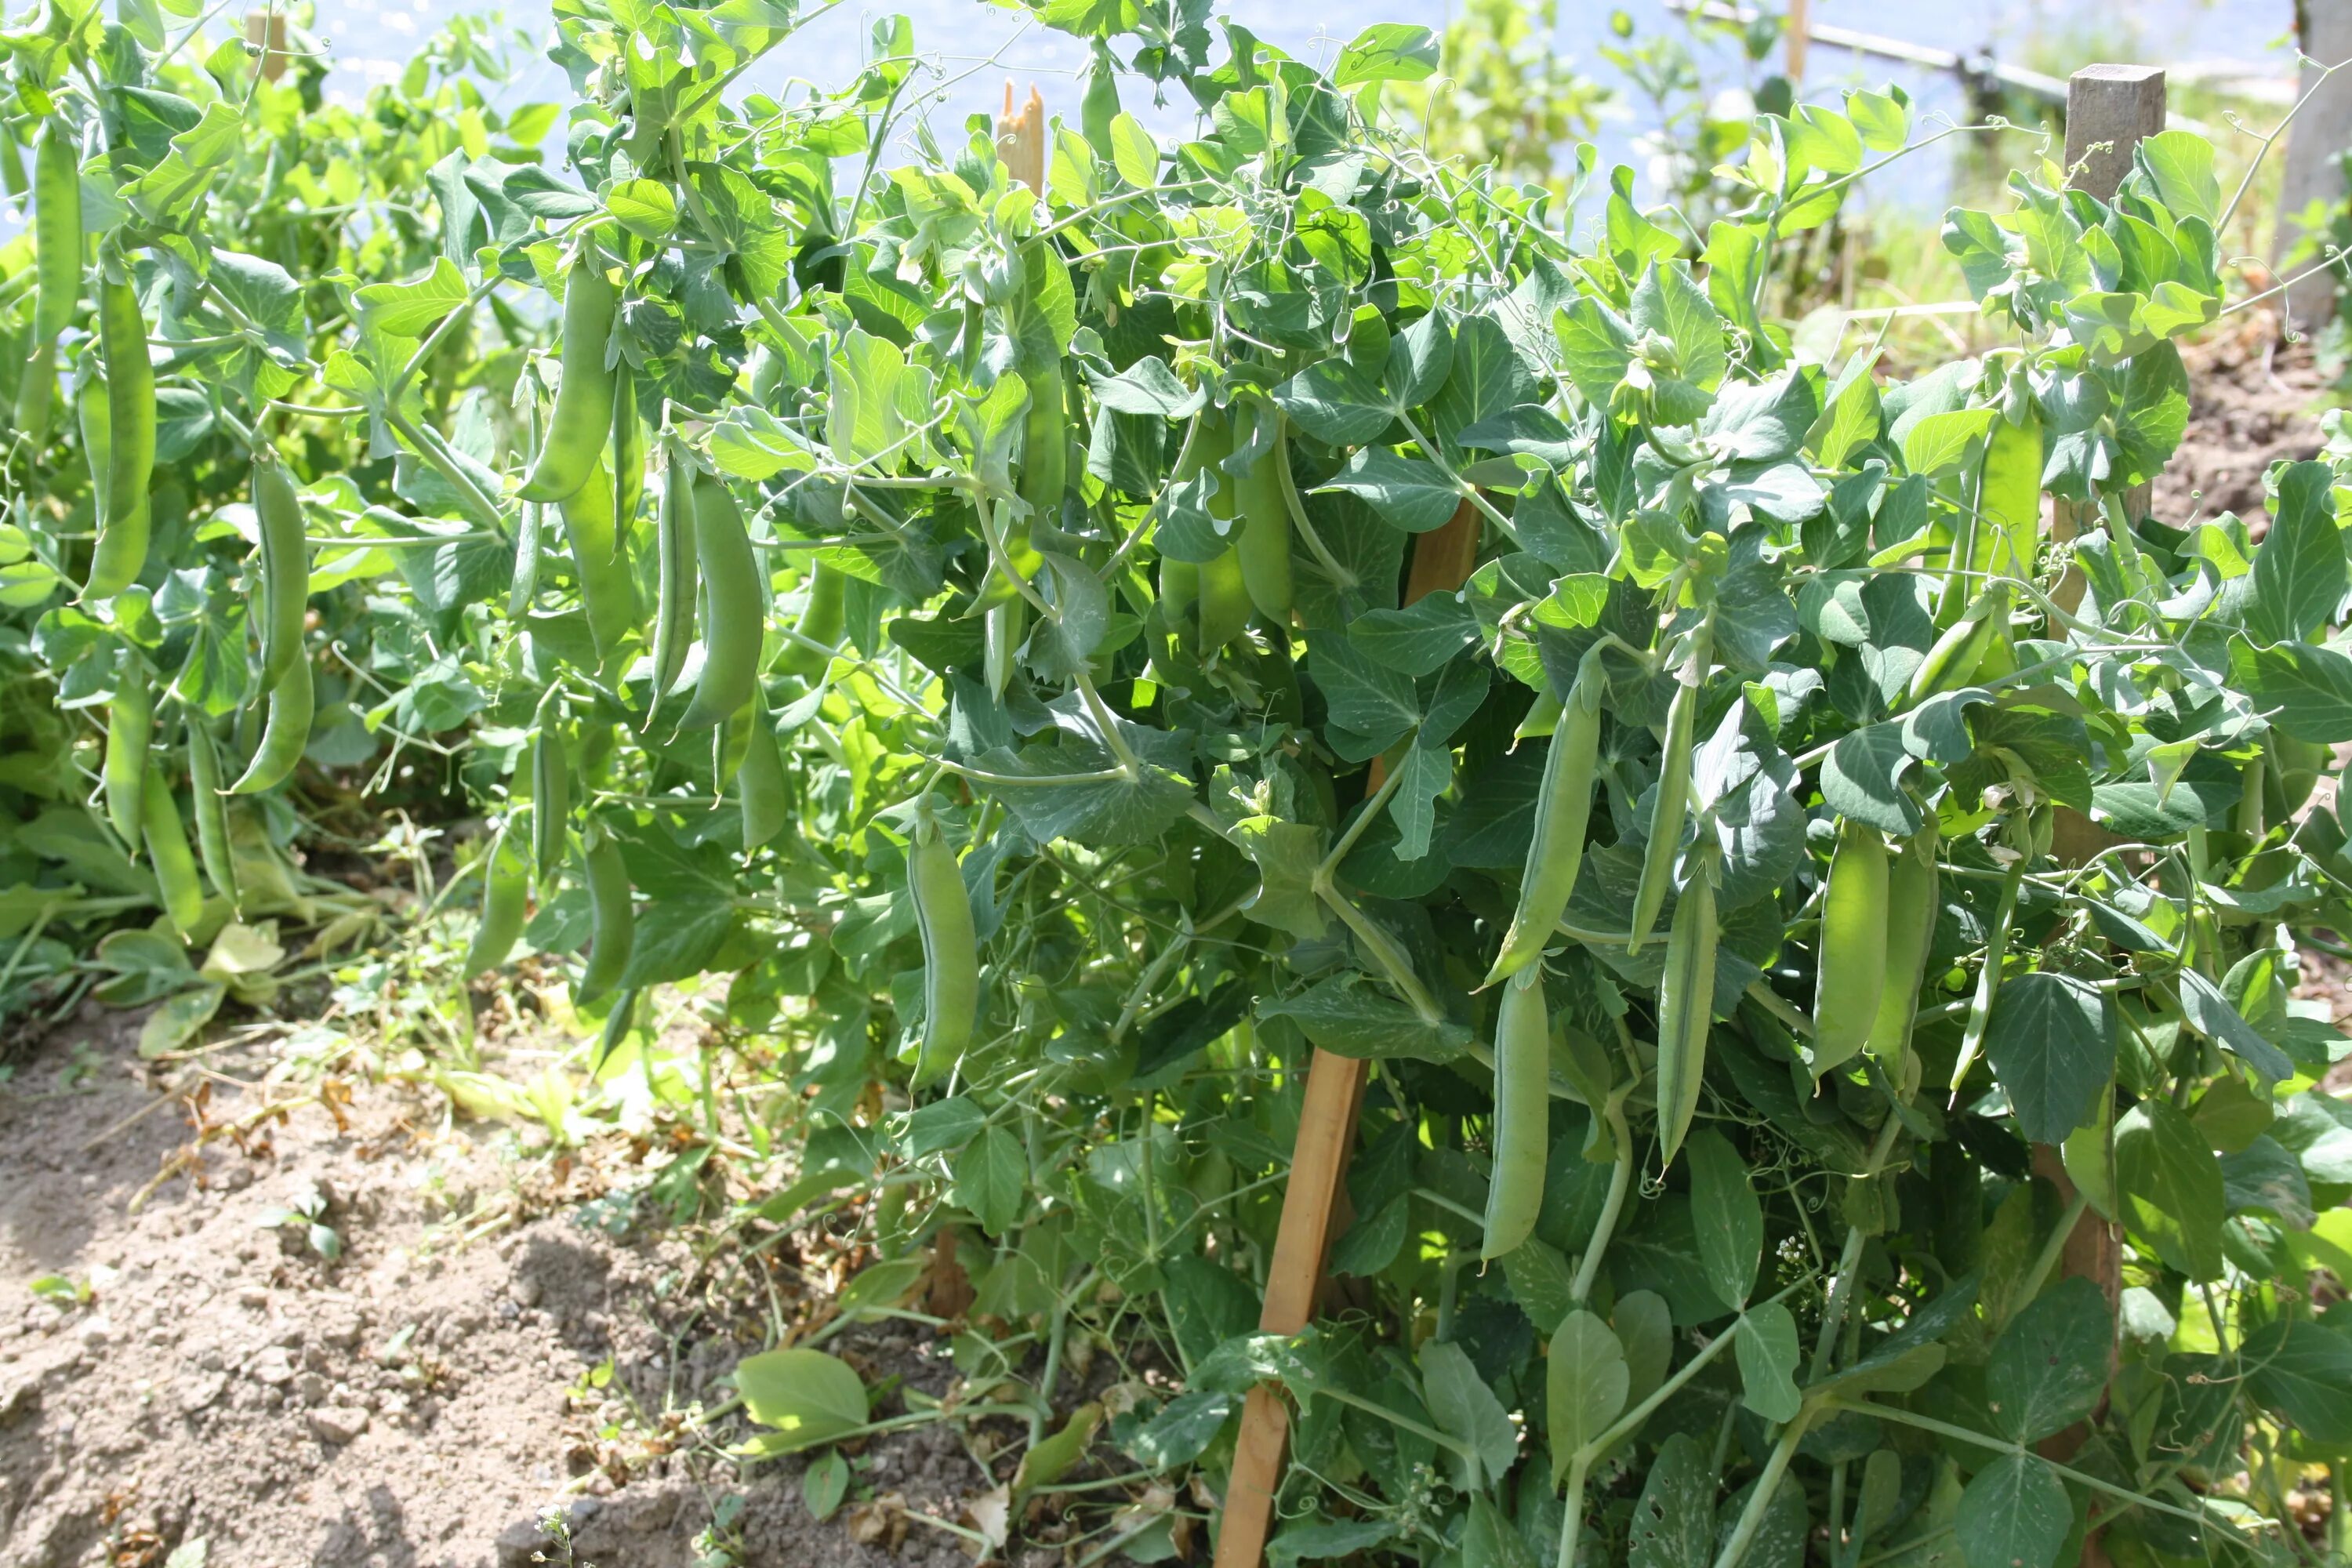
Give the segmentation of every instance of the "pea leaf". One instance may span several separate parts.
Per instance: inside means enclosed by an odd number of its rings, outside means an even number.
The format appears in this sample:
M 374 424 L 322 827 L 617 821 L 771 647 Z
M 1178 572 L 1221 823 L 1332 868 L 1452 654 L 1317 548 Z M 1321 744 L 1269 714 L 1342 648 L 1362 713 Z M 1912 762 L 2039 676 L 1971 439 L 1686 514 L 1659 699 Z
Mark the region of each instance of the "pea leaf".
M 1688 1137 L 1684 1145 L 1690 1162 L 1693 1214 L 1701 1264 L 1714 1294 L 1738 1307 L 1745 1304 L 1753 1288 L 1763 1244 L 1763 1220 L 1760 1203 L 1750 1184 L 1747 1167 L 1726 1138 L 1713 1129 L 1703 1129 Z
M 2075 1276 L 2052 1285 L 2011 1320 L 1995 1342 L 1985 1372 L 1985 1397 L 1998 1429 L 2021 1443 L 2033 1443 L 2090 1415 L 2105 1388 L 2115 1321 L 2097 1284 Z
M 775 1431 L 754 1437 L 752 1447 L 764 1457 L 791 1453 L 822 1443 L 864 1425 L 868 1417 L 866 1390 L 856 1373 L 843 1361 L 814 1349 L 785 1349 L 757 1353 L 738 1363 L 734 1377 L 751 1419 Z
M 2227 1216 L 2224 1180 L 2217 1160 L 2187 1114 L 2160 1099 L 2142 1101 L 2117 1121 L 2114 1135 L 2116 1184 L 2126 1224 L 2167 1265 L 2200 1281 L 2221 1279 L 2223 1268 L 2221 1232 Z
M 1983 1048 L 2027 1138 L 2039 1142 L 2061 1143 L 2087 1117 L 2114 1072 L 2116 1024 L 2111 1003 L 2104 993 L 2074 976 L 2038 971 L 2013 977 L 1999 987 Z
M 1967 1568 L 2052 1568 L 2072 1529 L 2074 1510 L 2057 1475 L 2047 1462 L 2032 1454 L 2011 1452 L 1997 1458 L 1971 1479 L 1958 1504 L 1954 1529 Z
M 1580 1309 L 1565 1318 L 1550 1340 L 1547 1365 L 1547 1413 L 1555 1484 L 1577 1450 L 1599 1437 L 1623 1410 L 1629 1388 L 1629 1375 L 1622 1346 L 1608 1324 L 1591 1311 Z

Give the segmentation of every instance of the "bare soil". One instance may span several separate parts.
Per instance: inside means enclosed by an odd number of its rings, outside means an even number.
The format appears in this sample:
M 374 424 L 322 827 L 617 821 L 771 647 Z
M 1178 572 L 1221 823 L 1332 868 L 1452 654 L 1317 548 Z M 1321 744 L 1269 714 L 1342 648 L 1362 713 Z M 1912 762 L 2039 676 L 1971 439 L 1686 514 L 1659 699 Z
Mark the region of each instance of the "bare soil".
M 700 1437 L 676 1413 L 729 1396 L 717 1381 L 763 1342 L 762 1303 L 723 1301 L 688 1239 L 644 1221 L 645 1164 L 623 1141 L 559 1160 L 520 1158 L 516 1133 L 499 1123 L 451 1123 L 442 1094 L 394 1083 L 271 1082 L 272 1046 L 231 1047 L 164 1076 L 132 1049 L 138 1016 L 89 1011 L 17 1061 L 0 1104 L 0 1568 L 159 1568 L 175 1549 L 212 1568 L 520 1568 L 537 1561 L 623 1568 L 967 1563 L 958 1538 L 919 1526 L 992 1485 L 944 1424 L 893 1434 L 864 1450 L 851 1507 L 823 1526 L 806 1513 L 794 1459 L 740 1474 L 720 1449 L 747 1430 L 724 1419 Z M 844 1333 L 832 1343 L 875 1380 L 891 1373 L 939 1395 L 951 1381 L 943 1342 Z M 322 1258 L 306 1219 L 274 1223 L 307 1207 L 334 1234 Z M 69 1281 L 87 1300 L 36 1295 L 42 1278 Z
M 2239 331 L 2189 345 L 2184 352 L 2190 386 L 2190 420 L 2183 442 L 2153 487 L 2153 516 L 2176 528 L 2232 511 L 2250 525 L 2257 538 L 2266 526 L 2263 478 L 2273 462 L 2314 458 L 2323 447 L 2317 415 L 2329 387 L 2307 342 L 2280 342 L 2277 318 L 2267 310 L 2254 310 Z

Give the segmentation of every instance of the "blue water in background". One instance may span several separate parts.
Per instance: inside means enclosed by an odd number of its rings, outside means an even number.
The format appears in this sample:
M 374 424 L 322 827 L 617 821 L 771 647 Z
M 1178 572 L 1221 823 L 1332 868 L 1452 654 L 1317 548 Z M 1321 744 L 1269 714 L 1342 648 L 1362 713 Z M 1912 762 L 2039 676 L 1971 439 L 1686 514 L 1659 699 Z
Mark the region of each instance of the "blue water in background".
M 2293 72 L 2293 0 L 2135 0 L 2126 8 L 2105 0 L 1953 0 L 1938 5 L 1886 5 L 1884 0 L 1815 0 L 1814 19 L 1963 53 L 1983 51 L 2021 64 L 2029 41 L 2079 34 L 2095 14 L 2110 53 L 2141 63 L 2223 60 L 2250 63 L 2281 78 Z M 861 65 L 874 18 L 902 11 L 913 20 L 916 47 L 957 82 L 928 114 L 935 135 L 952 145 L 967 115 L 999 108 L 1008 77 L 1024 99 L 1033 81 L 1044 93 L 1048 112 L 1075 120 L 1086 46 L 1035 24 L 1021 10 L 975 0 L 901 0 L 900 5 L 840 5 L 816 16 L 747 78 L 747 85 L 779 95 L 794 77 L 827 88 L 846 84 Z M 371 84 L 394 79 L 415 47 L 452 15 L 485 10 L 478 0 L 320 0 L 318 25 L 337 59 L 329 90 L 358 99 Z M 1221 11 L 1297 58 L 1325 62 L 1364 25 L 1382 19 L 1444 27 L 1450 7 L 1429 0 L 1380 0 L 1379 5 L 1307 5 L 1296 0 L 1228 0 Z M 1807 68 L 1808 96 L 1820 100 L 1839 87 L 1898 82 L 1914 95 L 1920 116 L 1964 114 L 1964 98 L 1951 76 L 1814 44 Z M 542 55 L 551 27 L 543 4 L 505 5 L 506 21 L 532 37 L 536 57 L 496 96 L 505 105 L 567 98 L 564 78 Z M 1622 77 L 1601 58 L 1613 5 L 1566 0 L 1555 47 L 1603 82 L 1622 87 Z M 1946 163 L 1931 156 L 1902 163 L 1865 189 L 1865 199 L 1920 211 L 1940 208 L 1946 193 Z M 1602 164 L 1639 161 L 1640 107 L 1630 102 L 1598 135 Z M 1188 99 L 1152 107 L 1129 85 L 1127 108 L 1159 135 L 1182 134 L 1192 122 Z M 1622 6 L 1640 37 L 1684 27 L 1659 0 L 1628 0 Z M 1747 71 L 1735 51 L 1720 48 L 1702 58 L 1710 86 L 1739 86 Z M 909 156 L 905 127 L 898 129 L 888 162 Z M 2118 33 L 2133 41 L 2127 49 L 2113 47 Z

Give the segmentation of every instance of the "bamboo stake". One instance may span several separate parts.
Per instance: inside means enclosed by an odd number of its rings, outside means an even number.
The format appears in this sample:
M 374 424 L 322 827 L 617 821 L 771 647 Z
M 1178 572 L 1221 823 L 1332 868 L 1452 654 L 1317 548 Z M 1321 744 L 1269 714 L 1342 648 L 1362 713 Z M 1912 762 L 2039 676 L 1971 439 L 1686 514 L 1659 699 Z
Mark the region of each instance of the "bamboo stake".
M 1013 82 L 1008 78 L 1004 87 L 1004 106 L 996 121 L 998 155 L 1013 178 L 1042 197 L 1045 189 L 1045 112 L 1040 90 L 1033 84 L 1027 101 L 1016 110 Z
M 1331 1239 L 1349 1221 L 1343 1185 L 1353 1147 L 1365 1080 L 1365 1062 L 1317 1048 L 1313 1054 L 1260 1321 L 1261 1331 L 1295 1335 L 1311 1321 Z M 1256 1568 L 1263 1561 L 1287 1439 L 1289 1410 L 1274 1386 L 1260 1384 L 1247 1394 L 1218 1534 L 1213 1568 Z M 1466 500 L 1448 523 L 1417 540 L 1403 598 L 1408 605 L 1432 593 L 1457 590 L 1475 564 L 1482 532 L 1480 513 Z M 1368 781 L 1368 795 L 1378 791 L 1386 774 L 1376 758 Z

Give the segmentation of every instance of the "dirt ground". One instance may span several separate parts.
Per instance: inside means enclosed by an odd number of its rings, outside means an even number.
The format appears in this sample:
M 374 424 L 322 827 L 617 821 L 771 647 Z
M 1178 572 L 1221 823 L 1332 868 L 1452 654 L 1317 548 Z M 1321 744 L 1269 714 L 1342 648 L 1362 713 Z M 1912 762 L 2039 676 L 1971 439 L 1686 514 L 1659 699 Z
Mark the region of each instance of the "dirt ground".
M 132 1049 L 136 1016 L 88 1011 L 23 1058 L 0 1100 L 0 1568 L 520 1568 L 535 1562 L 635 1568 L 968 1563 L 960 1539 L 919 1526 L 992 1484 L 945 1425 L 877 1439 L 857 1460 L 861 1482 L 885 1497 L 818 1525 L 805 1511 L 796 1459 L 766 1464 L 743 1479 L 718 1450 L 747 1429 L 723 1417 L 705 1438 L 658 1415 L 727 1397 L 711 1384 L 762 1342 L 758 1314 L 709 1311 L 692 1246 L 631 1215 L 630 1167 L 586 1150 L 557 1181 L 546 1162 L 517 1161 L 514 1136 L 499 1123 L 449 1123 L 440 1093 L 354 1083 L 271 1084 L 269 1044 L 221 1050 L 176 1073 L 182 1094 L 209 1085 L 208 1121 L 245 1126 L 205 1143 L 200 1163 L 153 1184 L 192 1143 L 188 1107 Z M 951 1370 L 919 1333 L 832 1342 L 862 1368 L 941 1394 Z M 322 1258 L 307 1217 L 333 1231 Z
M 2184 353 L 2190 384 L 2190 422 L 2180 447 L 2153 487 L 2153 516 L 2176 527 L 2229 511 L 2250 523 L 2258 538 L 2265 523 L 2263 476 L 2273 462 L 2315 458 L 2323 446 L 2315 407 L 2328 388 L 2308 343 L 2280 343 L 2275 315 L 2260 310 L 2250 312 L 2243 330 L 2189 346 Z

